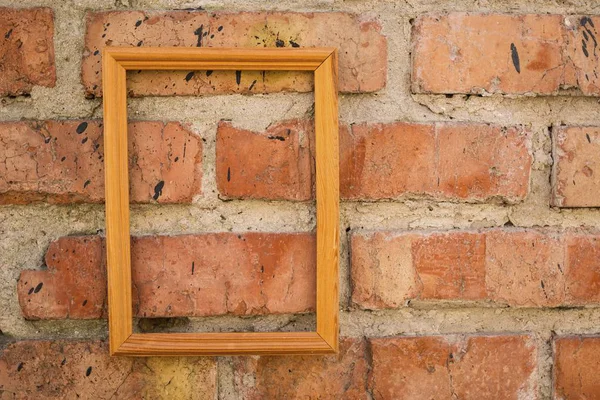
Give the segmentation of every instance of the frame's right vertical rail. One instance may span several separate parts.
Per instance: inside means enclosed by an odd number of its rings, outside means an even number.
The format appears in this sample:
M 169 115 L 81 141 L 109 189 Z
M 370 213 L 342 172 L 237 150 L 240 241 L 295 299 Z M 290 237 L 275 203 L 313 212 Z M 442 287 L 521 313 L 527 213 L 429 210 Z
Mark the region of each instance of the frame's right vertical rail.
M 108 290 L 109 331 L 110 339 L 110 351 L 113 355 L 132 333 L 131 265 L 130 250 L 128 158 L 126 87 L 126 70 L 105 50 L 103 54 L 104 140 L 106 215 L 106 231 Z
M 316 165 L 317 253 L 317 333 L 337 352 L 338 348 L 339 302 L 339 185 L 339 159 L 337 73 L 337 51 L 334 51 L 315 71 L 315 119 Z

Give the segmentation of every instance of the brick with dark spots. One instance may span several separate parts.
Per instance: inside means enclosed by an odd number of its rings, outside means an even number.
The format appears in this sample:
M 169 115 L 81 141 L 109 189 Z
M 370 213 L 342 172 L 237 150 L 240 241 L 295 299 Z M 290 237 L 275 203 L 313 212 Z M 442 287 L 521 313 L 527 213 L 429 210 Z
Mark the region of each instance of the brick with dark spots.
M 113 46 L 136 46 L 139 41 L 143 41 L 144 46 L 219 47 L 274 47 L 289 44 L 293 47 L 300 42 L 304 47 L 335 47 L 339 49 L 339 89 L 344 92 L 372 92 L 383 88 L 386 82 L 387 66 L 387 43 L 376 20 L 361 15 L 339 12 L 294 13 L 278 12 L 221 12 L 175 11 L 161 12 L 125 11 L 89 12 L 85 42 L 85 53 L 82 63 L 82 78 L 88 98 L 102 96 L 100 65 L 93 53 L 101 50 L 108 42 Z M 312 92 L 313 78 L 311 72 L 267 72 L 263 80 L 261 71 L 246 71 L 238 83 L 235 78 L 235 71 L 216 71 L 210 80 L 201 80 L 197 86 L 186 85 L 186 71 L 145 71 L 128 77 L 128 86 L 132 96 L 161 95 L 194 95 L 210 93 L 249 93 L 251 83 L 256 80 L 252 93 L 267 93 L 284 91 Z M 109 30 L 103 31 L 108 22 L 112 24 Z M 145 23 L 135 26 L 138 22 L 147 19 Z M 133 27 L 136 35 L 130 34 Z
M 132 279 L 134 283 L 134 314 L 139 317 L 171 317 L 225 315 L 252 315 L 308 312 L 314 309 L 315 295 L 315 236 L 309 233 L 215 233 L 208 234 L 169 236 L 145 236 L 132 239 Z M 106 265 L 104 239 L 97 236 L 68 236 L 51 243 L 45 255 L 46 270 L 23 270 L 16 286 L 23 317 L 27 319 L 96 319 L 106 317 Z M 29 282 L 44 280 L 44 289 L 35 295 L 28 295 Z M 176 274 L 165 274 L 166 265 L 172 271 L 181 270 Z M 178 279 L 179 273 L 191 279 Z M 189 272 L 193 264 L 193 277 Z M 220 265 L 215 271 L 213 265 Z
M 216 396 L 216 360 L 210 357 L 144 358 L 109 357 L 108 343 L 101 341 L 61 340 L 52 341 L 44 340 L 26 340 L 6 344 L 0 351 L 0 390 L 4 394 L 10 393 L 10 398 L 21 399 L 54 399 L 59 397 L 69 399 L 132 399 L 136 398 L 153 399 L 165 399 L 184 394 L 192 393 L 195 400 L 210 400 Z
M 54 47 L 54 16 L 51 8 L 0 8 L 0 30 L 4 37 L 0 42 L 0 49 L 2 70 L 0 74 L 0 96 L 16 96 L 29 94 L 34 86 L 54 87 L 56 82 L 56 73 Z
M 560 207 L 600 207 L 600 127 L 558 126 L 552 129 L 553 143 L 552 203 L 554 205 Z
M 12 122 L 0 122 L 0 140 L 7 145 L 0 146 L 0 181 L 0 204 L 27 204 L 39 202 L 58 203 L 100 203 L 104 201 L 104 174 L 102 129 L 100 121 L 64 120 L 60 121 Z M 174 122 L 166 123 L 145 121 L 128 124 L 130 188 L 131 201 L 135 203 L 147 203 L 153 200 L 156 183 L 160 181 L 169 182 L 158 201 L 162 203 L 185 203 L 201 193 L 201 182 L 202 140 L 181 124 Z M 170 161 L 175 157 L 182 157 L 186 153 L 185 162 L 174 163 Z M 28 152 L 21 152 L 21 148 L 27 148 Z M 48 136 L 43 138 L 41 132 Z M 86 182 L 96 182 L 92 185 Z M 85 132 L 85 137 L 80 136 Z

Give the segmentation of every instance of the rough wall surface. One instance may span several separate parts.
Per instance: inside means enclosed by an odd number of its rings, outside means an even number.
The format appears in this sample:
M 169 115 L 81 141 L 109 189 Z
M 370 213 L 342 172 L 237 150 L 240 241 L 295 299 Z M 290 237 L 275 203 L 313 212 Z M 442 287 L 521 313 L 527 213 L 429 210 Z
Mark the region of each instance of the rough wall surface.
M 426 399 L 600 399 L 600 212 L 600 103 L 600 7 L 596 1 L 414 0 L 320 0 L 267 2 L 255 0 L 23 0 L 0 0 L 0 325 L 0 398 L 78 398 L 258 399 L 269 398 Z M 106 342 L 102 124 L 101 49 L 106 44 L 140 46 L 251 46 L 284 47 L 337 46 L 340 50 L 341 305 L 341 343 L 339 355 L 323 357 L 109 358 Z M 129 81 L 131 226 L 134 242 L 136 329 L 142 331 L 289 331 L 314 329 L 314 241 L 312 83 L 309 74 L 247 72 L 184 71 L 129 73 Z

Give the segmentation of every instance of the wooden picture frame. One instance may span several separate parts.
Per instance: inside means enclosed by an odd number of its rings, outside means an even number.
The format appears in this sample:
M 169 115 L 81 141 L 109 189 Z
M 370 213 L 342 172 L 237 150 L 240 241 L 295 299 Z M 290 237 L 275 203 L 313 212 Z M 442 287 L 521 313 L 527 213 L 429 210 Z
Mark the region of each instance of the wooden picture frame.
M 106 231 L 110 355 L 141 356 L 225 355 L 264 354 L 325 354 L 336 353 L 338 349 L 338 283 L 339 215 L 337 66 L 337 52 L 335 48 L 274 49 L 260 48 L 138 48 L 104 47 L 102 60 L 104 127 L 104 154 L 106 193 Z M 171 333 L 133 334 L 130 240 L 126 70 L 257 70 L 314 71 L 315 103 L 316 193 L 317 234 L 316 275 L 317 283 L 316 304 L 317 328 L 314 332 Z

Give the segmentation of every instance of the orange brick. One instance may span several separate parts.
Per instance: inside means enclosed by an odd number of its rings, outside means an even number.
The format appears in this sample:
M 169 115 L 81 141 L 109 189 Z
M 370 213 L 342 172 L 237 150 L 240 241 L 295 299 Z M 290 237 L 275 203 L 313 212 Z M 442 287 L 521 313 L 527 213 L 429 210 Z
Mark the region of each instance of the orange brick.
M 119 46 L 246 47 L 337 47 L 339 51 L 339 89 L 344 92 L 372 92 L 385 87 L 387 68 L 387 43 L 376 21 L 364 20 L 355 15 L 346 13 L 309 13 L 245 12 L 240 13 L 177 11 L 154 13 L 138 11 L 91 12 L 87 17 L 87 29 L 85 39 L 85 52 L 82 63 L 82 78 L 88 96 L 101 96 L 101 51 L 106 45 Z M 155 71 L 132 74 L 127 84 L 131 95 L 193 95 L 211 93 L 256 93 L 286 91 L 311 91 L 313 78 L 310 73 L 263 72 L 207 71 Z
M 486 285 L 489 298 L 497 302 L 516 306 L 539 307 L 549 307 L 561 305 L 565 300 L 565 279 L 561 267 L 564 263 L 564 243 L 561 238 L 547 233 L 533 230 L 525 231 L 493 230 L 486 233 Z
M 555 94 L 562 88 L 573 87 L 579 89 L 585 95 L 600 95 L 600 78 L 596 72 L 598 57 L 596 50 L 597 27 L 600 21 L 597 17 L 536 14 L 483 14 L 451 13 L 447 15 L 426 15 L 418 17 L 413 28 L 413 49 L 412 82 L 413 91 L 419 93 L 478 93 L 529 94 Z
M 512 201 L 517 201 L 526 197 L 529 187 L 529 178 L 532 159 L 528 151 L 526 144 L 527 133 L 518 128 L 479 124 L 440 124 L 437 129 L 439 152 L 439 191 L 448 197 L 473 200 L 484 200 L 493 196 L 500 196 Z
M 340 139 L 340 190 L 342 198 L 372 200 L 394 198 L 406 194 L 430 194 L 434 192 L 436 183 L 435 156 L 435 135 L 433 126 L 425 124 L 395 123 L 394 124 L 352 125 L 350 135 L 342 135 Z
M 575 337 L 564 337 L 556 339 L 554 343 L 554 393 L 553 399 L 558 400 L 581 399 L 595 399 L 600 397 L 600 382 L 598 379 L 598 371 L 600 368 L 600 337 Z
M 132 279 L 135 314 L 139 317 L 168 317 L 221 315 L 225 314 L 248 315 L 307 312 L 314 309 L 316 277 L 314 236 L 309 234 L 271 233 L 216 233 L 212 234 L 169 236 L 149 236 L 132 238 Z M 20 274 L 17 290 L 23 315 L 28 319 L 96 319 L 105 316 L 106 293 L 105 251 L 103 241 L 97 236 L 63 237 L 50 245 L 46 255 L 47 270 L 25 270 Z
M 507 399 L 538 398 L 536 379 L 536 349 L 528 336 L 471 336 L 466 337 L 446 336 L 402 337 L 370 339 L 373 361 L 372 369 L 369 375 L 369 387 L 374 399 L 415 400 L 456 398 L 465 399 Z
M 425 299 L 441 299 L 482 300 L 486 298 L 485 279 L 485 235 L 480 233 L 441 233 L 421 236 L 414 240 L 412 247 L 414 265 L 423 288 L 418 298 Z
M 525 15 L 452 13 L 448 15 L 424 15 L 416 20 L 413 31 L 413 68 L 412 73 L 413 91 L 421 93 L 479 93 L 484 91 L 491 93 L 512 93 L 519 94 L 531 92 L 548 94 L 557 91 L 563 82 L 564 62 L 561 51 L 564 46 L 562 17 L 558 15 Z
M 29 94 L 34 86 L 54 87 L 56 80 L 54 45 L 54 16 L 51 8 L 31 8 L 27 9 L 5 8 L 0 8 L 0 34 L 3 36 L 0 41 L 0 54 L 2 60 L 0 66 L 0 96 L 10 95 L 12 96 Z
M 31 340 L 10 343 L 0 351 L 0 391 L 14 399 L 40 399 L 63 398 L 99 399 L 116 398 L 128 399 L 149 398 L 191 398 L 199 400 L 213 399 L 216 395 L 217 387 L 216 377 L 217 367 L 214 359 L 207 357 L 172 357 L 140 358 L 110 357 L 107 343 L 99 341 L 37 341 Z
M 0 204 L 28 204 L 34 202 L 65 203 L 99 203 L 104 201 L 104 170 L 102 124 L 97 121 L 72 121 L 12 122 L 0 123 L 0 162 Z M 145 122 L 129 123 L 130 197 L 132 202 L 189 203 L 193 197 L 201 193 L 202 140 L 179 123 Z
M 600 303 L 600 236 L 596 235 L 584 235 L 572 234 L 566 236 L 566 240 L 565 278 L 566 302 L 572 305 L 583 305 L 593 303 Z
M 291 120 L 272 125 L 264 132 L 258 133 L 235 128 L 228 122 L 219 123 L 217 133 L 217 154 L 216 165 L 217 187 L 222 195 L 232 198 L 252 198 L 298 200 L 310 200 L 313 196 L 313 189 L 311 171 L 314 167 L 309 146 L 310 138 L 314 138 L 314 122 L 307 120 Z
M 373 309 L 402 307 L 409 300 L 417 296 L 422 290 L 413 264 L 412 247 L 414 235 L 408 234 L 392 234 L 388 232 L 375 232 L 377 233 L 357 234 L 351 236 L 351 259 L 352 301 L 363 308 Z
M 552 204 L 561 207 L 595 207 L 600 206 L 600 127 L 554 127 L 553 132 L 553 159 L 554 159 L 552 180 L 553 187 Z
M 341 135 L 340 154 L 340 189 L 342 198 L 368 200 L 391 199 L 409 195 L 419 195 L 442 199 L 454 199 L 480 201 L 495 197 L 499 197 L 511 202 L 522 200 L 528 193 L 531 159 L 526 146 L 527 134 L 520 128 L 478 124 L 433 124 L 393 123 L 394 124 L 353 125 L 349 135 Z
M 576 231 L 561 232 L 546 230 L 491 229 L 478 232 L 453 231 L 443 232 L 397 232 L 353 233 L 351 240 L 351 261 L 352 301 L 359 307 L 369 309 L 401 308 L 410 300 L 482 301 L 515 307 L 547 307 L 592 305 L 600 303 L 600 235 Z
M 248 400 L 271 399 L 311 399 L 315 398 L 330 399 L 367 399 L 366 384 L 368 367 L 366 359 L 366 345 L 364 340 L 351 339 L 340 339 L 340 349 L 338 355 L 324 356 L 301 356 L 291 357 L 263 356 L 259 358 L 240 357 L 234 360 L 234 378 L 237 389 L 242 398 Z
M 472 201 L 484 201 L 491 198 L 501 198 L 508 202 L 516 202 L 525 198 L 528 192 L 531 160 L 526 144 L 528 135 L 522 128 L 477 124 L 436 124 L 391 123 L 383 124 L 340 125 L 340 196 L 348 200 L 379 200 L 415 196 Z M 314 146 L 306 142 L 315 136 L 313 122 L 306 120 L 280 121 L 263 132 L 252 132 L 234 127 L 228 122 L 220 122 L 217 138 L 217 183 L 220 193 L 227 197 L 281 200 L 308 200 L 314 197 L 312 192 L 314 169 Z

